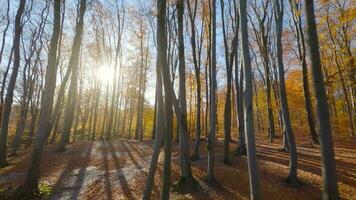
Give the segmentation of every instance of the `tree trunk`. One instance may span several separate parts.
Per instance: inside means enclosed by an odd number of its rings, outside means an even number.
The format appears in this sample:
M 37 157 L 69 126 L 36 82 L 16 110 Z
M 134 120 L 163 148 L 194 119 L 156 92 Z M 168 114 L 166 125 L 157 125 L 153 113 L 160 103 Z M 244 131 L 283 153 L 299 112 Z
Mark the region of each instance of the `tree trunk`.
M 291 8 L 291 12 L 292 12 L 294 16 L 292 17 L 294 26 L 295 26 L 296 31 L 296 35 L 298 50 L 299 59 L 301 66 L 302 64 L 303 86 L 304 98 L 305 102 L 305 106 L 307 114 L 307 119 L 311 138 L 314 144 L 319 144 L 318 136 L 316 132 L 315 125 L 315 120 L 313 114 L 313 110 L 310 91 L 309 90 L 308 69 L 307 63 L 306 60 L 306 53 L 305 40 L 304 33 L 302 29 L 302 23 L 301 16 L 296 14 L 295 11 L 300 11 L 301 8 L 300 3 L 295 2 L 290 0 Z
M 183 32 L 184 23 L 183 19 L 184 11 L 184 0 L 178 0 L 177 5 L 177 10 L 178 32 L 178 43 L 179 65 L 179 106 L 180 116 L 177 116 L 179 125 L 178 127 L 179 135 L 179 140 L 180 172 L 180 178 L 179 182 L 175 185 L 176 189 L 189 190 L 194 189 L 192 186 L 194 180 L 192 175 L 191 168 L 190 156 L 189 151 L 189 145 L 187 129 L 187 116 L 186 93 L 186 89 L 185 78 L 186 80 L 185 72 L 186 68 L 185 63 L 184 37 Z
M 163 184 L 161 194 L 161 200 L 168 200 L 171 182 L 171 148 L 173 125 L 173 121 L 172 98 L 171 89 L 170 70 L 168 66 L 167 59 L 167 51 L 166 53 L 167 46 L 166 23 L 166 0 L 157 0 L 157 62 L 159 62 L 159 68 L 162 72 L 163 81 L 164 85 L 165 101 L 165 125 L 164 148 L 164 153 L 163 176 Z
M 252 86 L 252 77 L 250 57 L 249 53 L 248 34 L 247 20 L 246 5 L 246 0 L 240 0 L 240 6 L 239 4 L 240 14 L 241 40 L 242 46 L 242 50 L 244 66 L 244 102 L 244 116 L 245 120 L 244 123 L 246 139 L 247 147 L 247 154 L 250 183 L 250 193 L 251 199 L 260 199 L 259 187 L 258 168 L 257 163 L 255 141 L 254 128 L 253 109 Z
M 21 0 L 19 5 L 15 19 L 15 23 L 14 27 L 15 31 L 13 43 L 14 56 L 14 60 L 11 77 L 8 84 L 7 91 L 5 99 L 5 103 L 3 109 L 1 125 L 0 136 L 0 168 L 8 166 L 7 157 L 7 146 L 8 130 L 10 118 L 11 109 L 13 101 L 14 91 L 17 77 L 20 65 L 20 39 L 22 32 L 21 18 L 24 11 L 26 0 Z
M 194 150 L 192 157 L 193 160 L 200 160 L 199 149 L 201 130 L 201 92 L 200 67 L 200 63 L 198 64 L 197 54 L 196 41 L 196 33 L 195 22 L 197 7 L 197 1 L 196 0 L 192 11 L 190 3 L 190 1 L 187 1 L 190 22 L 191 36 L 191 40 L 192 54 L 195 73 L 195 77 L 197 86 L 196 107 L 196 120 Z
M 97 127 L 98 113 L 99 107 L 99 103 L 101 91 L 101 83 L 97 83 L 96 94 L 97 94 L 95 100 L 94 111 L 93 128 L 91 132 L 91 141 L 94 141 L 96 139 Z
M 330 123 L 330 117 L 328 104 L 323 81 L 323 76 L 321 64 L 317 31 L 315 20 L 314 9 L 314 2 L 311 0 L 305 0 L 305 8 L 307 31 L 308 41 L 309 58 L 311 62 L 312 68 L 312 74 L 317 105 L 317 112 L 319 121 L 320 139 L 320 145 L 322 161 L 323 188 L 324 186 L 323 195 L 323 199 L 331 199 L 335 200 L 340 199 L 338 190 L 336 169 L 334 155 L 334 150 L 332 137 L 332 133 Z
M 29 169 L 28 168 L 26 179 L 23 186 L 24 191 L 27 195 L 31 195 L 35 192 L 38 192 L 38 182 L 40 173 L 39 168 L 41 160 L 43 149 L 48 137 L 48 123 L 52 109 L 54 95 L 56 83 L 56 69 L 57 48 L 60 30 L 60 12 L 61 4 L 60 0 L 56 0 L 54 3 L 54 14 L 53 29 L 51 41 L 49 49 L 48 60 L 48 64 L 45 77 L 45 83 L 42 95 L 40 115 L 39 117 L 37 133 L 36 137 L 36 141 L 32 155 L 31 162 Z
M 76 25 L 76 31 L 73 43 L 71 55 L 68 66 L 72 70 L 71 77 L 71 81 L 68 94 L 67 102 L 64 113 L 64 125 L 63 132 L 61 136 L 61 140 L 58 147 L 58 151 L 64 151 L 66 150 L 65 146 L 69 140 L 71 129 L 73 121 L 75 107 L 76 103 L 78 86 L 78 76 L 79 56 L 82 40 L 84 21 L 84 16 L 86 9 L 86 0 L 80 0 L 80 10 L 78 18 L 79 19 Z
M 154 145 L 151 160 L 150 166 L 145 186 L 142 199 L 145 200 L 149 200 L 151 196 L 152 189 L 154 184 L 154 179 L 160 152 L 160 148 L 163 140 L 163 135 L 164 127 L 162 122 L 164 121 L 163 114 L 163 110 L 164 104 L 163 106 L 162 81 L 162 76 L 161 72 L 162 64 L 162 60 L 157 57 L 156 66 L 157 81 L 156 90 L 156 110 L 155 108 L 156 113 L 155 116 L 157 116 L 156 120 L 154 121 L 156 129 L 155 133 Z
M 288 176 L 286 181 L 298 187 L 299 183 L 297 176 L 297 153 L 296 144 L 292 128 L 289 111 L 285 83 L 284 73 L 283 54 L 282 40 L 283 22 L 284 9 L 283 0 L 275 0 L 275 11 L 276 33 L 276 39 L 277 57 L 278 71 L 279 75 L 280 97 L 282 112 L 283 119 L 286 133 L 288 141 L 289 151 L 289 171 Z
M 346 104 L 346 108 L 349 122 L 349 132 L 350 136 L 354 136 L 355 135 L 355 131 L 353 119 L 353 113 L 352 115 L 353 110 L 349 99 L 345 82 L 341 69 L 340 64 L 338 60 L 338 52 L 337 54 L 336 45 L 333 36 L 331 32 L 328 16 L 327 15 L 326 24 L 327 22 L 328 31 L 333 47 L 333 55 L 337 69 L 338 73 L 339 73 L 342 90 L 344 94 L 344 100 Z
M 214 171 L 215 153 L 215 142 L 217 123 L 217 114 L 216 116 L 217 108 L 216 87 L 217 87 L 216 78 L 216 0 L 212 0 L 212 42 L 211 65 L 210 74 L 211 78 L 210 93 L 210 129 L 207 144 L 208 156 L 207 179 L 207 180 L 209 184 L 213 184 L 215 181 Z

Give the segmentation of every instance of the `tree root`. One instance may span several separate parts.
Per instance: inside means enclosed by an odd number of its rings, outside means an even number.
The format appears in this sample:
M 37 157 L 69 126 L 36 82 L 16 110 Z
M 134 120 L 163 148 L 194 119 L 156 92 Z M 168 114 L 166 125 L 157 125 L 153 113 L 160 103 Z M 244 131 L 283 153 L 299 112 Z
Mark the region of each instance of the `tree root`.
M 293 177 L 293 178 L 289 176 L 282 181 L 283 183 L 292 187 L 297 188 L 301 187 L 303 184 L 304 183 L 297 178 L 298 177 Z
M 237 147 L 237 148 L 233 153 L 238 156 L 246 156 L 247 154 L 246 148 Z
M 206 181 L 207 185 L 211 186 L 211 187 L 219 185 L 218 184 L 218 183 L 214 176 L 212 177 L 207 176 L 206 179 Z
M 285 146 L 281 148 L 280 151 L 281 152 L 289 153 L 289 148 L 286 146 Z
M 187 178 L 181 176 L 179 180 L 173 185 L 173 190 L 174 192 L 185 193 L 190 193 L 195 191 L 199 191 L 201 189 L 200 186 L 199 182 L 191 175 Z

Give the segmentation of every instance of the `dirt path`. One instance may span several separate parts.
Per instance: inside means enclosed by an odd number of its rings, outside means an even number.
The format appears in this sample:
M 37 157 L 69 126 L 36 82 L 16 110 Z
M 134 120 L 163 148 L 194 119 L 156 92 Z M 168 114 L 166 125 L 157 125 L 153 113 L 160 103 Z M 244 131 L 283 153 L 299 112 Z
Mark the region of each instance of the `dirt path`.
M 48 146 L 45 151 L 41 168 L 41 182 L 54 186 L 54 192 L 50 195 L 50 199 L 140 199 L 148 169 L 152 150 L 150 142 L 139 142 L 132 140 L 118 140 L 116 141 L 106 141 L 88 142 L 70 145 L 65 153 L 55 153 L 55 146 Z M 300 141 L 298 149 L 299 157 L 299 169 L 298 173 L 300 180 L 304 182 L 303 186 L 299 188 L 292 188 L 283 184 L 281 180 L 286 176 L 288 169 L 288 154 L 279 151 L 279 145 L 275 143 L 269 143 L 259 140 L 257 142 L 262 195 L 263 199 L 321 199 L 321 191 L 322 185 L 321 180 L 320 157 L 317 146 L 311 145 L 304 141 Z M 225 165 L 221 162 L 222 158 L 222 144 L 218 142 L 215 172 L 219 185 L 212 188 L 206 185 L 204 179 L 207 161 L 207 155 L 203 153 L 201 161 L 193 162 L 193 170 L 195 177 L 199 180 L 202 191 L 192 194 L 181 195 L 173 193 L 171 199 L 249 199 L 249 182 L 245 157 L 231 156 L 232 165 Z M 343 199 L 356 199 L 356 148 L 355 141 L 340 141 L 335 144 L 340 193 Z M 23 150 L 19 156 L 10 159 L 11 166 L 0 170 L 0 188 L 11 187 L 16 187 L 23 181 L 29 160 L 30 150 Z M 177 181 L 179 172 L 176 146 L 173 152 L 172 178 Z M 153 199 L 158 199 L 162 172 L 160 168 L 157 173 L 153 195 Z M 201 144 L 201 152 L 204 152 L 205 144 Z M 159 158 L 162 162 L 163 155 Z

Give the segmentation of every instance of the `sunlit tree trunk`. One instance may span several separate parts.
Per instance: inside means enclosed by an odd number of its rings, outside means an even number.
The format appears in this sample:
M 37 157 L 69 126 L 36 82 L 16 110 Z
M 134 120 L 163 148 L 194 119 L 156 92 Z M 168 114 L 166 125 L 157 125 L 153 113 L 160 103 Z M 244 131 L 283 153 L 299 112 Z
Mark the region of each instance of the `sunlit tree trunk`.
M 285 82 L 284 74 L 283 53 L 282 41 L 283 21 L 284 9 L 283 0 L 275 0 L 275 11 L 276 33 L 276 40 L 277 58 L 277 62 L 279 75 L 280 97 L 282 112 L 283 119 L 287 136 L 289 149 L 289 171 L 287 179 L 288 183 L 289 182 L 293 185 L 299 185 L 299 182 L 297 178 L 297 153 L 296 144 L 292 127 L 291 122 L 288 105 Z

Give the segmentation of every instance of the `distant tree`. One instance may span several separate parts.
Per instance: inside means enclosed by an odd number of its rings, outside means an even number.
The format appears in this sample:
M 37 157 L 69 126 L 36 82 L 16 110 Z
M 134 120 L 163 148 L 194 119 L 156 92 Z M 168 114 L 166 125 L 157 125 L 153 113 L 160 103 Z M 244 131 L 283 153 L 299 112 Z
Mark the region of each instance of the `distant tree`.
M 296 41 L 297 41 L 299 61 L 302 66 L 303 82 L 303 87 L 305 103 L 305 108 L 307 112 L 307 119 L 310 132 L 311 138 L 314 144 L 319 144 L 318 136 L 316 132 L 315 125 L 315 120 L 313 114 L 313 110 L 310 91 L 309 88 L 310 88 L 309 84 L 308 75 L 308 68 L 306 60 L 306 55 L 305 38 L 304 33 L 302 29 L 302 22 L 301 15 L 297 13 L 302 11 L 301 10 L 302 5 L 300 1 L 290 0 L 289 0 L 290 4 L 290 8 L 292 15 L 292 19 L 295 30 Z

